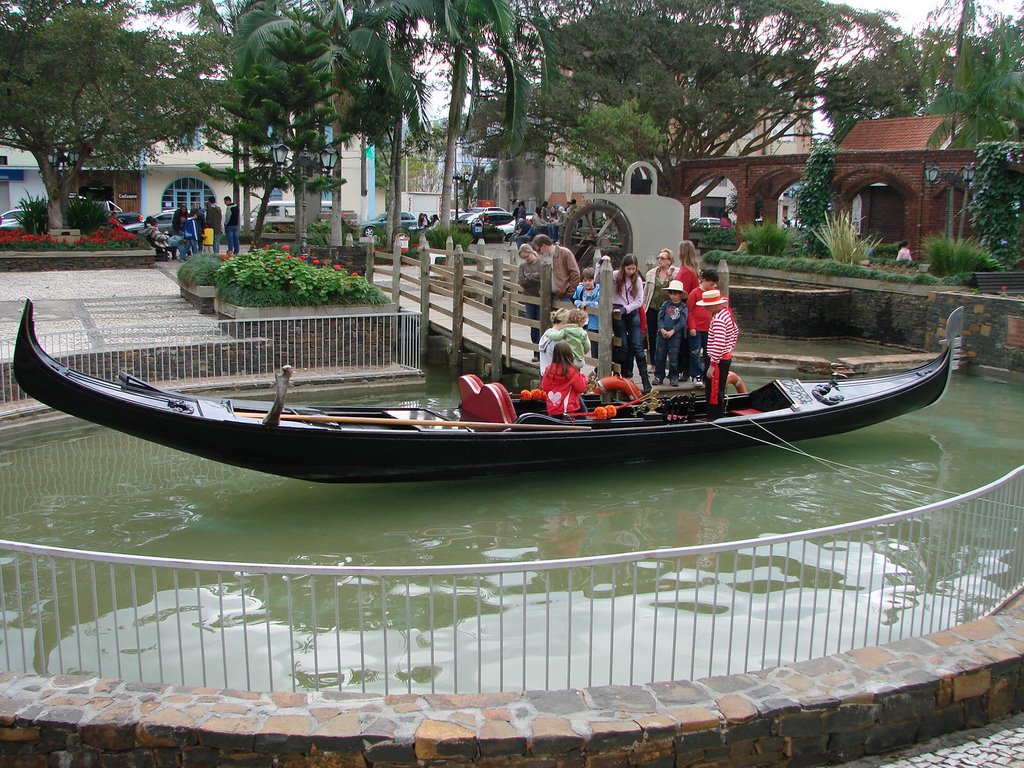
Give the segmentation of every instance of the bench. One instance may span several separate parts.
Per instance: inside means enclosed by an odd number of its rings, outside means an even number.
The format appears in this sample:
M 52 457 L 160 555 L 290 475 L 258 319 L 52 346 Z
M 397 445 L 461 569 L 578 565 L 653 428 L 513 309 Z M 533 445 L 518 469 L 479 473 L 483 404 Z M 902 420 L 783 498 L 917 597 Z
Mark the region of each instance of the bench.
M 975 282 L 979 290 L 984 293 L 1024 294 L 1024 271 L 1019 270 L 1006 272 L 978 272 L 974 273 Z

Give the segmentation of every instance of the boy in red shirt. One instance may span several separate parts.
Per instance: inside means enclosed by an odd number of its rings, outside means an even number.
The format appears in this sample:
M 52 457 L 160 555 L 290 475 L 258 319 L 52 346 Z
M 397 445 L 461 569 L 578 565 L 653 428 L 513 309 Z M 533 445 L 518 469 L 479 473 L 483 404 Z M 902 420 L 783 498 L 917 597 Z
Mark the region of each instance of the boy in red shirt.
M 697 306 L 706 307 L 712 316 L 708 333 L 708 354 L 709 362 L 705 377 L 705 387 L 707 407 L 707 421 L 713 421 L 723 416 L 726 402 L 725 391 L 732 360 L 732 354 L 738 339 L 740 331 L 728 307 L 728 301 L 716 288 L 704 292 Z
M 690 350 L 690 367 L 689 376 L 696 382 L 702 382 L 707 364 L 707 344 L 708 334 L 711 318 L 711 313 L 701 306 L 697 306 L 697 302 L 701 299 L 703 291 L 717 289 L 719 277 L 716 270 L 709 268 L 701 272 L 700 281 L 697 287 L 690 292 L 687 300 L 688 312 L 687 328 Z

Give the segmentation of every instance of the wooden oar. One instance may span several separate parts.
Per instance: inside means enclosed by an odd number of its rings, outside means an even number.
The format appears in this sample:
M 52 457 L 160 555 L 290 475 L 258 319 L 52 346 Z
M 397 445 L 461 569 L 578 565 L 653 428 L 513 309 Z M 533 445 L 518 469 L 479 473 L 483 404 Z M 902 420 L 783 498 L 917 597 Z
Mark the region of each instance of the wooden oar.
M 282 414 L 279 419 L 284 420 L 323 423 L 354 424 L 394 426 L 457 427 L 476 429 L 531 431 L 589 431 L 592 427 L 584 425 L 532 424 L 501 424 L 497 423 L 418 419 L 407 419 L 352 416 L 335 416 L 312 414 Z M 235 415 L 240 417 L 262 419 L 266 415 L 261 412 L 248 412 L 236 411 Z

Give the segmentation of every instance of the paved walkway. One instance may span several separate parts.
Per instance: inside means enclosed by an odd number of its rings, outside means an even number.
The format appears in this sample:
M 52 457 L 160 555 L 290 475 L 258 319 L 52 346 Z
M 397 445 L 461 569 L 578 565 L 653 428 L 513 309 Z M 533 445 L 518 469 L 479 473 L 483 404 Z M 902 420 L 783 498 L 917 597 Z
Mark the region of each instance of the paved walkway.
M 957 732 L 925 742 L 912 748 L 897 751 L 887 755 L 859 760 L 844 764 L 844 768 L 920 768 L 924 767 L 963 768 L 978 766 L 1011 766 L 1015 768 L 1024 767 L 1024 713 L 1012 718 L 981 728 Z

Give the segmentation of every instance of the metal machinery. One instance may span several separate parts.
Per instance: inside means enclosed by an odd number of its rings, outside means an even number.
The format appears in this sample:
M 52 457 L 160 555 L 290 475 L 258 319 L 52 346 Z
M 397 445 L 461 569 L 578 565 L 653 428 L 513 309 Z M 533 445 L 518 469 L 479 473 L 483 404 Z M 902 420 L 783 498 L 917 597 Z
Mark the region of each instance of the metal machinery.
M 676 249 L 683 235 L 685 208 L 677 199 L 657 195 L 657 173 L 652 164 L 643 161 L 631 164 L 624 174 L 623 194 L 592 193 L 590 202 L 579 207 L 567 217 L 562 233 L 562 244 L 572 249 L 581 267 L 592 265 L 594 249 L 599 249 L 612 257 L 613 266 L 617 268 L 623 256 L 632 252 L 644 265 L 662 248 Z

